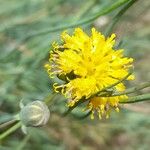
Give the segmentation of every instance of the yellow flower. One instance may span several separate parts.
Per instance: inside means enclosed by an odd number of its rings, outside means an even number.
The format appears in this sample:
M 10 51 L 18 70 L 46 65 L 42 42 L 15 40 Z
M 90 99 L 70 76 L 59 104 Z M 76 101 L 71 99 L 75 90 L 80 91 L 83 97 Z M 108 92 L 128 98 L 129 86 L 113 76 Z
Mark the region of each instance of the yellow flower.
M 94 119 L 94 113 L 97 112 L 100 119 L 101 118 L 103 117 L 101 116 L 106 116 L 107 119 L 109 116 L 109 115 L 111 108 L 115 108 L 116 111 L 119 112 L 118 104 L 120 100 L 129 98 L 125 95 L 121 95 L 123 96 L 107 97 L 97 97 L 91 98 L 87 107 L 87 110 L 88 108 L 91 112 L 91 119 Z
M 54 84 L 55 91 L 60 92 L 70 99 L 68 103 L 69 106 L 73 106 L 75 103 L 83 98 L 85 99 L 90 99 L 88 107 L 91 110 L 96 109 L 100 107 L 100 111 L 102 110 L 101 107 L 111 106 L 117 107 L 119 101 L 119 97 L 108 98 L 102 97 L 104 98 L 99 98 L 95 97 L 91 99 L 90 98 L 97 94 L 98 92 L 124 78 L 129 72 L 129 70 L 132 66 L 133 58 L 128 58 L 123 56 L 123 49 L 115 50 L 113 47 L 115 43 L 115 34 L 112 34 L 109 38 L 105 38 L 105 36 L 95 30 L 95 28 L 92 28 L 91 36 L 89 36 L 85 33 L 80 28 L 76 28 L 72 36 L 68 35 L 66 31 L 62 33 L 62 44 L 53 43 L 53 49 L 50 54 L 50 63 L 45 66 L 48 72 L 51 77 L 55 75 L 65 81 L 59 85 Z M 125 87 L 123 83 L 120 83 L 113 87 L 116 91 L 124 91 Z M 134 79 L 134 75 L 130 75 L 127 79 L 128 81 Z M 115 104 L 110 101 L 115 101 Z M 104 99 L 105 103 L 102 102 Z

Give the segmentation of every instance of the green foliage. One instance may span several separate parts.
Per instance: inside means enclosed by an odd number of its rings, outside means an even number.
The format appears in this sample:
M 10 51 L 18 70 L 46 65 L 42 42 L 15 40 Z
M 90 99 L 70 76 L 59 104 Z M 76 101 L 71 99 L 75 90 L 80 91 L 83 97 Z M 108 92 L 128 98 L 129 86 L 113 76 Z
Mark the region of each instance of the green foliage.
M 48 77 L 43 65 L 48 61 L 50 47 L 52 42 L 59 39 L 59 33 L 65 29 L 72 31 L 69 27 L 82 26 L 85 30 L 89 31 L 90 27 L 94 26 L 103 33 L 112 27 L 110 30 L 118 35 L 118 44 L 126 50 L 126 55 L 129 55 L 135 58 L 135 71 L 137 83 L 147 81 L 150 76 L 149 67 L 148 63 L 150 58 L 149 51 L 149 38 L 150 30 L 148 22 L 150 14 L 147 0 L 139 1 L 132 6 L 125 14 L 120 15 L 114 27 L 110 26 L 115 17 L 127 2 L 131 2 L 131 0 L 88 0 L 65 0 L 0 0 L 0 87 L 0 123 L 7 121 L 20 110 L 19 105 L 20 100 L 32 101 L 38 99 L 42 100 L 50 93 L 52 93 L 52 82 Z M 77 110 L 76 109 L 67 117 L 61 117 L 59 113 L 63 113 L 66 109 L 64 97 L 57 95 L 54 100 L 54 103 L 50 104 L 51 116 L 49 123 L 44 129 L 38 129 L 30 128 L 29 136 L 26 137 L 20 130 L 4 139 L 0 144 L 0 150 L 22 150 L 20 149 L 28 150 L 32 149 L 41 150 L 63 150 L 67 149 L 72 150 L 76 149 L 85 150 L 106 149 L 121 150 L 149 150 L 150 145 L 149 138 L 150 140 L 149 126 L 150 126 L 148 102 L 142 105 L 138 104 L 132 107 L 127 105 L 125 110 L 123 109 L 121 113 L 113 114 L 109 120 L 91 120 L 88 118 L 79 120 L 81 109 Z M 99 24 L 103 21 L 100 16 L 103 16 L 105 21 L 100 26 Z

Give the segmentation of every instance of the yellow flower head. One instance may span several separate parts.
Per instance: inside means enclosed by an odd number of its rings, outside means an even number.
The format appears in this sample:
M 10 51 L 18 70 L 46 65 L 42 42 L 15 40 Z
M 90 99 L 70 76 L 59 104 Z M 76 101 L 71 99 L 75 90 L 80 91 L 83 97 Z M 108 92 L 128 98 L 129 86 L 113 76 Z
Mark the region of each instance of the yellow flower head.
M 129 70 L 132 66 L 133 58 L 128 58 L 123 56 L 123 49 L 115 50 L 113 47 L 115 43 L 115 34 L 112 34 L 109 38 L 105 38 L 105 36 L 95 30 L 93 27 L 91 31 L 92 32 L 90 36 L 83 32 L 83 30 L 79 28 L 76 28 L 73 35 L 71 36 L 66 32 L 62 32 L 62 44 L 54 43 L 53 45 L 53 49 L 50 54 L 50 64 L 47 64 L 46 67 L 50 76 L 58 75 L 56 76 L 65 81 L 63 84 L 54 86 L 55 90 L 64 94 L 67 98 L 71 99 L 68 103 L 69 106 L 73 106 L 76 102 L 82 99 L 90 99 L 88 107 L 93 113 L 96 109 L 103 114 L 103 109 L 106 110 L 106 107 L 110 106 L 117 107 L 120 97 L 115 97 L 109 98 L 105 97 L 101 98 L 97 97 L 91 98 L 95 94 L 122 79 L 129 73 Z M 116 91 L 124 91 L 125 87 L 123 83 L 120 83 L 113 87 Z M 134 78 L 133 74 L 126 79 L 131 80 Z

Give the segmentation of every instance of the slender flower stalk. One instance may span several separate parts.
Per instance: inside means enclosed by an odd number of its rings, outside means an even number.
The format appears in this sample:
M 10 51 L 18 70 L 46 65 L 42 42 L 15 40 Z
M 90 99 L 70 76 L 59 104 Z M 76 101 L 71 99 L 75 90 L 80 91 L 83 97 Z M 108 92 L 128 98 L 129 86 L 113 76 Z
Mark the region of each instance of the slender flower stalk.
M 120 103 L 137 103 L 138 102 L 150 100 L 150 94 L 144 94 L 140 95 L 131 97 L 130 98 L 125 100 L 121 100 Z
M 139 85 L 125 90 L 126 91 L 121 92 L 117 92 L 112 95 L 113 96 L 120 96 L 121 95 L 133 93 L 148 87 L 150 87 L 150 80 L 149 82 L 143 83 Z
M 4 123 L 0 124 L 0 129 L 4 128 L 16 122 L 18 120 L 15 119 L 13 119 Z
M 1 134 L 0 135 L 0 141 L 9 135 L 14 132 L 19 128 L 21 127 L 21 122 L 16 123 L 14 126 L 13 126 L 7 130 L 5 130 L 7 131 L 3 133 Z

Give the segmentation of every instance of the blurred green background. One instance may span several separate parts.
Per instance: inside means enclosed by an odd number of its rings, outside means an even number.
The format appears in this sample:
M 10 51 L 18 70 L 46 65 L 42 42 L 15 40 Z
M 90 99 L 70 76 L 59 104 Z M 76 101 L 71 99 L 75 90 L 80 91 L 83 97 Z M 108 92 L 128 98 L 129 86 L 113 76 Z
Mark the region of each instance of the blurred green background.
M 64 30 L 60 30 L 53 32 L 46 32 L 48 30 L 78 22 L 90 17 L 107 8 L 118 0 L 33 0 L 0 0 L 0 123 L 6 121 L 13 115 L 20 111 L 19 103 L 22 98 L 29 102 L 37 99 L 41 100 L 52 92 L 52 83 L 43 67 L 48 60 L 50 47 L 52 42 L 60 40 L 60 33 Z M 149 102 L 144 102 L 136 104 L 130 104 L 122 106 L 120 113 L 114 112 L 108 120 L 102 119 L 89 120 L 91 118 L 79 119 L 76 117 L 84 113 L 79 109 L 75 109 L 72 114 L 62 118 L 60 114 L 66 110 L 64 97 L 57 95 L 54 100 L 54 102 L 49 105 L 51 112 L 51 117 L 47 126 L 43 128 L 29 128 L 30 137 L 27 137 L 22 133 L 20 129 L 3 140 L 0 144 L 0 150 L 72 150 L 150 150 L 150 123 L 149 114 L 150 116 Z M 136 80 L 127 85 L 130 86 L 128 87 L 150 80 L 150 71 L 149 67 L 150 59 L 150 0 L 139 0 L 122 16 L 113 29 L 113 30 L 117 35 L 117 43 L 119 47 L 124 48 L 126 55 L 135 58 L 135 70 Z M 116 14 L 122 7 L 119 8 L 110 13 L 100 17 L 87 24 L 81 25 L 87 33 L 93 26 L 98 30 L 105 34 L 113 21 Z M 147 89 L 142 92 L 150 92 L 150 90 Z M 72 33 L 72 28 L 67 30 Z M 44 32 L 42 35 L 38 33 Z

